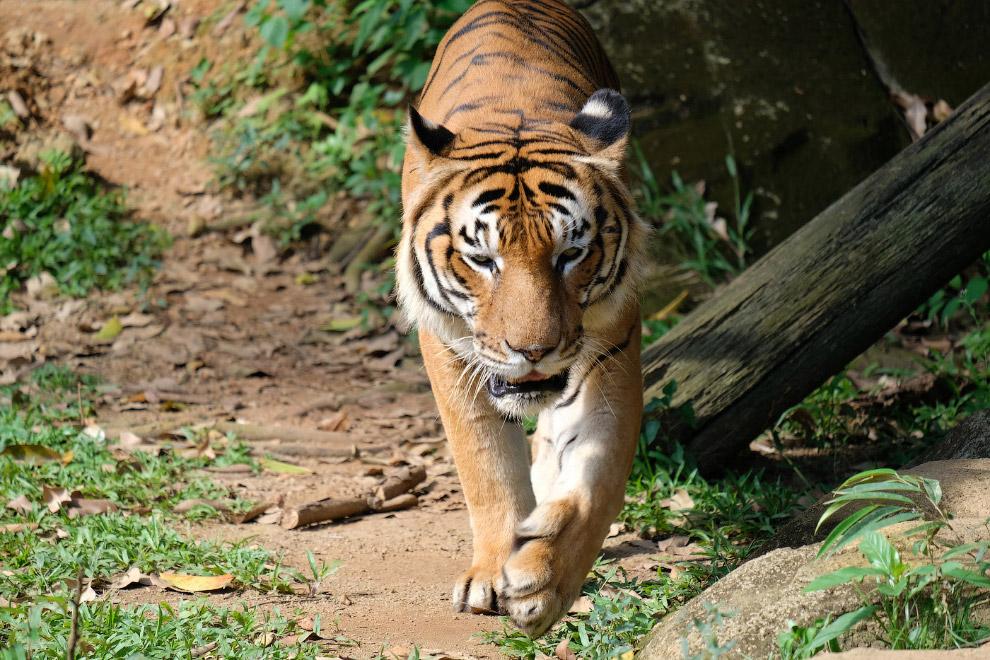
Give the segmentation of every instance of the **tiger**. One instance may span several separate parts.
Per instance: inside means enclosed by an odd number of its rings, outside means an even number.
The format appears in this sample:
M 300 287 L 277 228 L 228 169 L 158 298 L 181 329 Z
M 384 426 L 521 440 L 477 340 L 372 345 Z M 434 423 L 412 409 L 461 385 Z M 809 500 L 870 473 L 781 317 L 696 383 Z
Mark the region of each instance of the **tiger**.
M 630 107 L 620 92 L 616 74 L 586 19 L 560 0 L 480 0 L 455 22 L 440 43 L 417 104 L 409 106 L 402 176 L 402 234 L 395 254 L 399 306 L 417 328 L 421 351 L 466 500 L 473 537 L 473 564 L 456 579 L 451 600 L 455 612 L 508 614 L 518 629 L 537 638 L 565 614 L 578 594 L 623 503 L 626 482 L 633 463 L 643 409 L 639 299 L 647 227 L 636 214 L 624 162 L 630 130 Z M 535 433 L 528 439 L 521 420 L 537 416 Z

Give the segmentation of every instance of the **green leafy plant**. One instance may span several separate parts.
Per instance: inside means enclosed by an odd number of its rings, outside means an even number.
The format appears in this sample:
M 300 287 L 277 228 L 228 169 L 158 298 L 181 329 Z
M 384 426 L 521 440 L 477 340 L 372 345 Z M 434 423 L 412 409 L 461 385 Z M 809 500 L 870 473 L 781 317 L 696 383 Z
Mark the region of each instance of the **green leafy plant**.
M 837 641 L 838 637 L 847 632 L 858 623 L 872 614 L 873 610 L 866 608 L 841 615 L 832 622 L 830 617 L 818 619 L 809 627 L 802 627 L 789 620 L 789 631 L 777 634 L 777 642 L 782 660 L 807 660 L 826 650 L 836 653 L 841 650 Z
M 256 0 L 245 15 L 246 25 L 256 27 L 263 43 L 252 65 L 225 77 L 219 74 L 208 80 L 201 74 L 199 100 L 207 114 L 223 114 L 228 120 L 220 134 L 214 159 L 219 183 L 264 195 L 274 192 L 293 201 L 266 197 L 285 232 L 278 234 L 286 242 L 295 238 L 301 223 L 313 221 L 328 200 L 326 191 L 345 192 L 350 198 L 359 200 L 367 216 L 399 229 L 399 172 L 404 151 L 402 132 L 405 116 L 402 105 L 424 86 L 434 50 L 448 27 L 471 4 L 470 0 L 366 0 L 356 3 L 335 3 L 324 0 Z M 243 113 L 244 103 L 229 100 L 237 82 L 268 91 L 251 113 Z
M 671 173 L 672 191 L 664 192 L 638 144 L 634 142 L 632 170 L 639 180 L 638 192 L 640 213 L 647 218 L 662 222 L 661 232 L 674 234 L 684 250 L 682 268 L 694 271 L 713 289 L 719 284 L 739 274 L 747 266 L 747 255 L 752 252 L 749 243 L 754 231 L 750 226 L 750 211 L 753 198 L 753 192 L 742 195 L 737 165 L 732 155 L 727 155 L 725 160 L 726 168 L 733 182 L 734 204 L 734 224 L 715 216 L 717 205 L 704 199 L 703 188 L 686 185 L 676 171 Z
M 959 544 L 943 543 L 935 537 L 943 530 L 951 528 L 948 518 L 938 507 L 942 491 L 936 481 L 912 475 L 901 475 L 889 468 L 857 473 L 838 488 L 819 524 L 850 503 L 864 505 L 837 525 L 822 544 L 819 558 L 857 541 L 858 549 L 869 565 L 844 567 L 815 579 L 804 590 L 814 591 L 842 584 L 853 584 L 864 605 L 844 621 L 845 631 L 869 616 L 881 629 L 881 641 L 891 649 L 932 649 L 970 645 L 990 635 L 990 629 L 980 627 L 970 616 L 974 605 L 988 602 L 990 583 L 990 542 Z M 890 525 L 906 522 L 918 523 L 903 535 L 921 537 L 912 544 L 913 563 L 905 559 L 895 545 L 879 532 Z M 875 586 L 875 602 L 860 586 L 868 581 Z M 933 517 L 926 519 L 924 509 Z
M 41 156 L 46 165 L 39 174 L 25 178 L 13 189 L 0 184 L 0 218 L 7 220 L 0 241 L 0 315 L 9 312 L 13 306 L 10 294 L 18 290 L 27 279 L 46 273 L 53 276 L 60 292 L 65 295 L 84 296 L 93 288 L 114 290 L 133 283 L 146 284 L 157 265 L 155 259 L 168 244 L 167 234 L 151 225 L 127 221 L 124 193 L 105 189 L 78 163 L 62 152 L 47 152 Z

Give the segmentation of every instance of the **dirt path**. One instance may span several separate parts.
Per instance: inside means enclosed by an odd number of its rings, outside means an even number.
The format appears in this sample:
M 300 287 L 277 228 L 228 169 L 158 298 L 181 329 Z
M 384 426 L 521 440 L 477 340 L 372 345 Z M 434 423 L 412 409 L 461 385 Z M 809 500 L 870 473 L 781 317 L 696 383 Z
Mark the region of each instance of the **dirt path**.
M 425 374 L 414 347 L 388 324 L 371 331 L 327 332 L 328 323 L 352 320 L 364 311 L 345 294 L 341 278 L 328 274 L 326 261 L 295 256 L 279 260 L 259 236 L 237 244 L 232 233 L 186 238 L 185 229 L 194 218 L 224 218 L 237 205 L 209 191 L 207 127 L 186 118 L 174 89 L 200 57 L 214 57 L 247 46 L 235 29 L 217 38 L 209 34 L 228 4 L 215 0 L 175 0 L 167 17 L 174 26 L 148 25 L 141 10 L 115 0 L 8 0 L 0 3 L 0 81 L 22 92 L 35 115 L 19 141 L 43 139 L 61 133 L 65 116 L 81 116 L 93 131 L 85 147 L 89 167 L 113 184 L 124 185 L 137 216 L 162 225 L 177 236 L 150 291 L 99 295 L 83 301 L 23 300 L 38 331 L 34 362 L 59 360 L 98 374 L 115 386 L 98 404 L 99 422 L 107 428 L 167 428 L 220 421 L 236 421 L 343 432 L 360 454 L 356 459 L 321 455 L 317 445 L 269 442 L 262 449 L 312 471 L 308 474 L 216 475 L 242 496 L 289 505 L 360 492 L 377 482 L 372 473 L 385 465 L 422 464 L 429 470 L 416 509 L 287 531 L 277 525 L 209 523 L 192 529 L 202 537 L 250 541 L 284 554 L 286 563 L 307 573 L 306 549 L 324 561 L 342 560 L 343 567 L 325 582 L 317 597 L 240 592 L 211 598 L 322 614 L 325 629 L 336 618 L 340 634 L 360 645 L 347 654 L 363 658 L 393 647 L 420 647 L 461 657 L 498 657 L 497 651 L 471 635 L 501 626 L 496 618 L 451 614 L 449 592 L 455 576 L 469 564 L 471 548 L 468 517 Z M 645 558 L 633 539 L 622 536 L 609 542 L 632 570 Z M 115 315 L 132 323 L 113 341 L 97 341 L 94 331 Z M 176 594 L 140 590 L 119 592 L 123 602 L 178 599 Z M 164 68 L 158 92 L 139 91 L 157 64 Z M 205 19 L 190 39 L 180 33 L 192 16 Z

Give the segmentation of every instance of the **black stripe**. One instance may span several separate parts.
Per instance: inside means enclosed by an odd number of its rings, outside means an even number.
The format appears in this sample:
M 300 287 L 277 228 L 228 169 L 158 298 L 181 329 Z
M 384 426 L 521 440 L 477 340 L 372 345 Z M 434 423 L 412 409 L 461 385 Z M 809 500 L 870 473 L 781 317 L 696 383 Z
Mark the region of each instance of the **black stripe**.
M 561 199 L 576 200 L 575 196 L 565 187 L 547 182 L 540 182 L 537 187 L 544 193 Z
M 472 207 L 487 205 L 494 201 L 499 199 L 505 195 L 506 191 L 504 188 L 495 188 L 482 193 L 478 196 L 472 204 Z

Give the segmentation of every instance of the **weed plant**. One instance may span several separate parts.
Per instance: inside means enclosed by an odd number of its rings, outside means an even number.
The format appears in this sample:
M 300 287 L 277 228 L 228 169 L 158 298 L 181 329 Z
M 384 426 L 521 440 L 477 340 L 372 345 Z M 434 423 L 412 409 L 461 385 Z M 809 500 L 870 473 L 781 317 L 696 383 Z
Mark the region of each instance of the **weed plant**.
M 364 202 L 367 215 L 399 229 L 399 172 L 404 151 L 402 128 L 405 118 L 404 106 L 425 83 L 434 50 L 448 27 L 470 6 L 471 0 L 365 0 L 356 4 L 311 0 L 254 0 L 245 16 L 246 25 L 256 27 L 263 43 L 251 66 L 236 72 L 218 72 L 207 78 L 208 62 L 201 63 L 192 79 L 199 80 L 198 101 L 206 114 L 227 117 L 213 158 L 219 183 L 263 196 L 282 217 L 280 225 L 295 233 L 330 196 L 341 193 Z M 243 113 L 244 100 L 234 98 L 236 87 L 243 85 L 265 96 L 251 113 Z M 277 196 L 288 197 L 292 202 L 280 201 Z
M 990 604 L 990 542 L 956 543 L 939 538 L 940 533 L 952 530 L 950 521 L 940 508 L 941 490 L 937 481 L 912 475 L 901 475 L 891 469 L 877 469 L 856 474 L 841 485 L 822 516 L 819 525 L 849 503 L 858 503 L 863 507 L 839 523 L 822 544 L 819 557 L 833 553 L 843 546 L 858 542 L 858 550 L 870 566 L 847 566 L 813 580 L 804 591 L 815 591 L 842 584 L 853 584 L 863 603 L 844 623 L 846 633 L 860 620 L 871 617 L 879 628 L 883 646 L 893 649 L 941 649 L 975 645 L 990 638 L 990 629 L 975 622 L 971 617 L 974 607 Z M 894 524 L 909 522 L 918 523 L 903 535 L 915 538 L 910 557 L 903 557 L 900 550 L 879 531 Z M 935 512 L 933 518 L 925 519 L 925 509 Z M 872 594 L 862 588 L 867 582 L 873 586 Z
M 106 189 L 77 162 L 64 153 L 52 151 L 41 155 L 45 166 L 39 174 L 27 177 L 12 189 L 0 182 L 0 217 L 6 220 L 0 239 L 0 315 L 8 313 L 13 309 L 11 294 L 21 288 L 25 280 L 46 272 L 53 276 L 62 295 L 85 296 L 94 288 L 112 290 L 131 284 L 147 284 L 153 271 L 158 265 L 156 258 L 168 244 L 167 234 L 151 225 L 128 221 L 124 193 Z
M 754 231 L 750 226 L 750 211 L 753 198 L 752 191 L 742 196 L 739 172 L 732 154 L 725 157 L 726 168 L 733 183 L 734 200 L 733 223 L 715 216 L 716 203 L 704 200 L 703 192 L 685 184 L 677 172 L 672 172 L 672 191 L 664 192 L 638 144 L 633 142 L 633 160 L 631 169 L 637 176 L 639 186 L 636 190 L 640 212 L 645 218 L 661 223 L 661 232 L 673 235 L 683 251 L 681 268 L 695 272 L 713 289 L 722 283 L 738 275 L 747 265 L 747 256 L 752 251 L 749 243 Z

